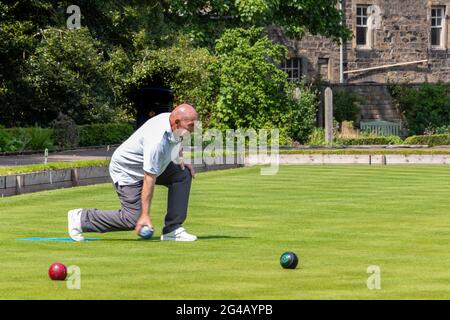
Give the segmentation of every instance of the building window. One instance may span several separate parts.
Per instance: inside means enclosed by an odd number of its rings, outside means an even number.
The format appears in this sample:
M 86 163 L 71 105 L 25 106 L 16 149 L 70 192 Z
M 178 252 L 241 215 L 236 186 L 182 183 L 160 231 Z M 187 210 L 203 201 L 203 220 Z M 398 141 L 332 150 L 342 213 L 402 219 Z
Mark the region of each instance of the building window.
M 368 6 L 366 5 L 358 5 L 356 9 L 357 10 L 356 19 L 356 42 L 357 46 L 368 46 Z
M 284 71 L 288 74 L 288 80 L 291 81 L 300 81 L 302 76 L 302 62 L 301 58 L 292 58 L 287 60 L 282 63 L 281 68 Z
M 328 81 L 331 79 L 330 70 L 330 62 L 329 58 L 319 58 L 318 61 L 318 71 L 322 80 Z
M 444 46 L 444 35 L 445 11 L 445 7 L 432 7 L 431 12 L 431 45 L 432 47 L 436 47 L 443 48 Z

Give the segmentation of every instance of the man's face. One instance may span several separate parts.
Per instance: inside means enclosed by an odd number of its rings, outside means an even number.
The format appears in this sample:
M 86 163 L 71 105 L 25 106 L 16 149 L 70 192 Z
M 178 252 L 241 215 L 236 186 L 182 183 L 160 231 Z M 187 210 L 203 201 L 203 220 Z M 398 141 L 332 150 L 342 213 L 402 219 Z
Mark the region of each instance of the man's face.
M 197 117 L 192 117 L 190 118 L 185 118 L 176 120 L 177 127 L 175 131 L 176 136 L 185 137 L 194 132 L 195 126 L 195 122 L 197 119 Z

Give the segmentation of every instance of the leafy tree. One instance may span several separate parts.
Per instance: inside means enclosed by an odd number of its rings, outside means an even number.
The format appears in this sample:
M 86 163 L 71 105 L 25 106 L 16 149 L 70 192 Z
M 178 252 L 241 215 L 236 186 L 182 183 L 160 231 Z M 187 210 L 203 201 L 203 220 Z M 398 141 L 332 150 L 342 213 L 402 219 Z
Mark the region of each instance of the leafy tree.
M 27 0 L 0 1 L 0 122 L 6 126 L 39 124 L 48 125 L 61 111 L 80 123 L 113 121 L 131 110 L 129 92 L 141 85 L 147 85 L 160 80 L 172 87 L 179 101 L 188 100 L 197 104 L 204 110 L 211 110 L 209 97 L 216 96 L 217 86 L 209 85 L 209 75 L 218 75 L 209 65 L 213 65 L 216 43 L 229 30 L 239 28 L 251 30 L 255 27 L 280 26 L 290 37 L 301 37 L 306 31 L 323 34 L 334 39 L 347 38 L 351 32 L 340 25 L 341 17 L 336 7 L 337 0 L 208 0 L 182 0 L 80 0 L 76 3 L 81 9 L 83 29 L 70 31 L 66 29 L 67 8 L 73 1 Z M 260 97 L 251 97 L 255 102 L 273 93 L 276 99 L 280 93 L 264 82 L 257 82 L 264 86 L 257 89 Z M 225 86 L 221 86 L 221 99 L 227 99 Z M 274 73 L 274 81 L 279 84 L 278 73 Z M 181 35 L 187 35 L 187 39 L 181 40 Z M 278 116 L 270 113 L 269 119 Z
M 94 122 L 104 122 L 112 119 L 114 111 L 114 106 L 111 100 L 114 95 L 105 72 L 105 60 L 98 42 L 92 38 L 88 30 L 84 28 L 79 30 L 68 30 L 46 29 L 42 34 L 42 39 L 36 49 L 34 54 L 27 62 L 26 67 L 28 72 L 25 80 L 28 86 L 34 90 L 34 104 L 30 105 L 29 109 L 33 115 L 35 121 L 44 125 L 50 123 L 61 112 L 68 115 L 79 124 Z
M 274 128 L 282 128 L 281 137 L 285 143 L 289 138 L 299 141 L 304 141 L 313 128 L 317 102 L 315 93 L 301 85 L 301 96 L 296 98 L 294 92 L 295 86 L 288 83 L 286 73 L 276 67 L 286 55 L 286 49 L 282 46 L 273 43 L 263 32 L 261 28 L 246 29 L 238 28 L 225 31 L 223 36 L 217 42 L 216 48 L 218 60 L 210 66 L 213 76 L 209 91 L 211 104 L 200 108 L 200 113 L 209 121 L 204 125 L 223 129 L 230 128 L 234 129 L 241 128 L 263 129 Z
M 287 77 L 285 73 L 277 67 L 286 54 L 286 48 L 275 44 L 266 36 L 262 36 L 262 28 L 243 29 L 239 28 L 227 30 L 217 42 L 216 46 L 217 62 L 211 67 L 214 74 L 213 78 L 215 90 L 215 95 L 212 99 L 216 99 L 211 111 L 211 125 L 216 127 L 233 128 L 251 128 L 258 129 L 277 121 L 280 114 L 277 110 L 285 98 L 284 89 Z
M 265 27 L 271 25 L 280 26 L 291 38 L 300 38 L 308 31 L 314 34 L 320 34 L 337 40 L 341 38 L 348 39 L 352 33 L 346 28 L 341 26 L 342 17 L 337 7 L 337 0 L 213 0 L 206 1 L 202 0 L 185 1 L 181 0 L 162 1 L 165 15 L 170 22 L 176 25 L 198 42 L 213 47 L 215 39 L 219 38 L 226 29 L 231 28 Z
M 134 112 L 133 106 L 129 102 L 133 100 L 136 90 L 144 86 L 155 85 L 161 85 L 169 87 L 173 90 L 175 97 L 175 104 L 187 101 L 194 104 L 201 104 L 205 99 L 205 92 L 209 83 L 211 75 L 207 66 L 217 59 L 204 48 L 194 48 L 187 39 L 180 37 L 173 46 L 154 50 L 146 50 L 142 51 L 140 57 L 133 65 L 130 73 L 124 78 L 120 86 L 119 96 L 124 105 L 128 102 L 127 107 L 130 113 Z

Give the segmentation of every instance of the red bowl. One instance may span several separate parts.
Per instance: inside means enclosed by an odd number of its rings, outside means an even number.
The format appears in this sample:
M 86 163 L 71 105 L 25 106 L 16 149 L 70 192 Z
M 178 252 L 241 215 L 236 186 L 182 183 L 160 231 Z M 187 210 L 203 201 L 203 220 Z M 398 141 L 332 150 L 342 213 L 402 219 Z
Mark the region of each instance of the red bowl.
M 61 263 L 57 262 L 51 265 L 48 271 L 49 277 L 53 280 L 65 280 L 67 275 L 67 269 L 65 265 Z

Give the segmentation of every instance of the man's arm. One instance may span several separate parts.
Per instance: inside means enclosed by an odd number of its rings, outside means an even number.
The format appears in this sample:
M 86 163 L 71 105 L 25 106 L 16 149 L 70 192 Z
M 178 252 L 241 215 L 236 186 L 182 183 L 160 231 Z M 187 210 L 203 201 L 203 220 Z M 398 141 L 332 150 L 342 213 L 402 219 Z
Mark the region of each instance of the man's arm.
M 136 225 L 135 229 L 138 234 L 143 225 L 147 225 L 153 228 L 152 224 L 149 210 L 151 206 L 151 202 L 153 195 L 154 188 L 156 180 L 156 175 L 148 173 L 144 171 L 143 186 L 141 196 L 141 213 Z

